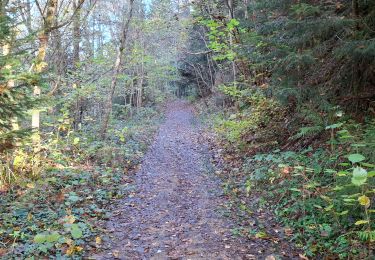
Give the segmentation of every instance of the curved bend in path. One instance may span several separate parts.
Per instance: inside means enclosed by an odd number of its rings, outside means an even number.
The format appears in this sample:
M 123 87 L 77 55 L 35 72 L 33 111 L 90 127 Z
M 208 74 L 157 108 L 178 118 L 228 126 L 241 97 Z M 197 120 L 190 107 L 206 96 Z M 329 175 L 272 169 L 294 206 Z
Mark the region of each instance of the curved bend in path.
M 191 107 L 186 103 L 179 101 L 169 105 L 165 122 L 161 127 L 154 143 L 144 158 L 141 169 L 136 175 L 136 183 L 137 191 L 135 197 L 123 199 L 116 210 L 120 213 L 109 221 L 109 228 L 115 231 L 110 245 L 111 249 L 96 259 L 246 259 L 246 247 L 242 241 L 232 237 L 230 224 L 217 211 L 223 199 L 220 195 L 220 188 L 219 184 L 213 175 L 208 173 L 210 169 L 209 156 L 206 148 L 195 125 Z

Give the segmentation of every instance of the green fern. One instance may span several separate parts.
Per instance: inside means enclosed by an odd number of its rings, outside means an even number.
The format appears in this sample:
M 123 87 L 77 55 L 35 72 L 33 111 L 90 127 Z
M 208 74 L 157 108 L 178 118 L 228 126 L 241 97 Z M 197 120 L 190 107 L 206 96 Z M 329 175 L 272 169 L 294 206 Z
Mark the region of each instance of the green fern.
M 300 128 L 298 133 L 291 137 L 290 139 L 295 139 L 304 138 L 308 137 L 313 136 L 322 132 L 324 129 L 322 126 L 318 125 L 316 126 L 312 126 L 302 127 Z
M 371 242 L 375 241 L 375 231 L 359 231 L 358 234 L 358 238 L 359 236 L 360 240 L 367 242 L 367 241 L 371 241 Z

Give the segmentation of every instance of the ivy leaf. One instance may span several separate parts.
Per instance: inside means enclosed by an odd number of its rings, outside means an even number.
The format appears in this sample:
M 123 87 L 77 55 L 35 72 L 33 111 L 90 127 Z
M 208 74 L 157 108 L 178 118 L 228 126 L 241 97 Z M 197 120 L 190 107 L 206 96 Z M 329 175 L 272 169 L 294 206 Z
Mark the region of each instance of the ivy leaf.
M 349 162 L 350 160 L 353 164 L 356 163 L 360 162 L 366 159 L 365 158 L 363 155 L 359 154 L 351 154 L 348 156 Z
M 355 167 L 353 171 L 353 175 L 351 180 L 354 185 L 359 186 L 363 185 L 366 182 L 367 178 L 367 171 L 364 169 L 360 167 Z

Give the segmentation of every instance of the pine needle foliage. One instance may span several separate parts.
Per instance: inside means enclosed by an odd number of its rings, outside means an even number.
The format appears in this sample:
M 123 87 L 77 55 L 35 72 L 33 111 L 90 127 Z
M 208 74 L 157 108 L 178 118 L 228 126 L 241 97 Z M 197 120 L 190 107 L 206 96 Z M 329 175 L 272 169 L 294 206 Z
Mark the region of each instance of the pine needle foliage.
M 32 87 L 39 81 L 39 77 L 31 72 L 28 71 L 21 62 L 22 52 L 17 49 L 18 40 L 16 39 L 15 30 L 12 20 L 5 8 L 3 7 L 0 19 L 0 45 L 2 49 L 0 56 L 0 144 L 2 147 L 0 150 L 4 150 L 7 146 L 11 147 L 14 140 L 12 140 L 25 134 L 25 131 L 19 131 L 13 127 L 15 120 L 22 120 L 29 110 L 34 106 L 36 101 L 32 95 Z

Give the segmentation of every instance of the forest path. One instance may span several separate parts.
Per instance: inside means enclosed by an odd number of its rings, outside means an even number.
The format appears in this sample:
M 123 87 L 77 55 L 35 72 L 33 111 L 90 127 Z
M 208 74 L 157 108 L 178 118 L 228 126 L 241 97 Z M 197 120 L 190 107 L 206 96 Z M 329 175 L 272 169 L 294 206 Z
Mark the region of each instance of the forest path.
M 231 236 L 231 224 L 218 211 L 221 204 L 225 203 L 219 183 L 212 171 L 208 149 L 201 137 L 195 124 L 192 109 L 188 103 L 181 101 L 177 101 L 168 105 L 165 123 L 161 127 L 155 141 L 144 158 L 141 168 L 136 175 L 136 185 L 137 189 L 134 197 L 122 200 L 115 209 L 115 213 L 108 223 L 108 229 L 113 231 L 112 238 L 109 242 L 108 251 L 95 259 L 243 259 L 252 259 L 252 255 L 245 255 L 248 250 L 244 240 Z

